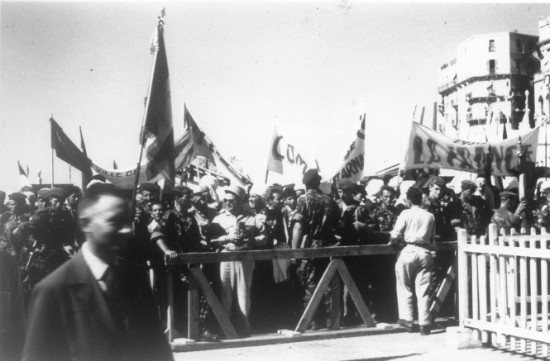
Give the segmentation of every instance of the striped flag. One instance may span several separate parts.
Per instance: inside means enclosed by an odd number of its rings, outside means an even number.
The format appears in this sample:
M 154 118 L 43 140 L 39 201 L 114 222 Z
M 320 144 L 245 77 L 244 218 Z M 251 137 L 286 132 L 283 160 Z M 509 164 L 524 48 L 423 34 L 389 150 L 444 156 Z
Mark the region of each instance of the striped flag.
M 244 188 L 252 183 L 250 179 L 235 169 L 219 152 L 214 144 L 196 123 L 185 104 L 184 105 L 184 136 L 177 142 L 176 153 L 176 168 L 180 169 L 187 166 L 198 156 L 204 157 L 212 162 L 220 173 L 229 178 L 231 182 Z
M 153 72 L 146 106 L 143 136 L 141 140 L 142 146 L 145 142 L 146 152 L 146 156 L 148 160 L 146 171 L 148 180 L 160 179 L 164 178 L 173 183 L 175 178 L 174 153 L 174 137 L 173 133 L 170 88 L 169 76 L 166 52 L 163 34 L 163 21 L 161 17 L 157 26 L 152 46 L 155 55 L 153 67 Z

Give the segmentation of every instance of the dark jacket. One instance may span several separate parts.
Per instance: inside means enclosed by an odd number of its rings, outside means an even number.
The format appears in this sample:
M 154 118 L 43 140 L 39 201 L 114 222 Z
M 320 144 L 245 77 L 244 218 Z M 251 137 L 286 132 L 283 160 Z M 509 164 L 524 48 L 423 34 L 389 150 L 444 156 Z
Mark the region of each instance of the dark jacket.
M 35 286 L 32 295 L 23 355 L 23 360 L 173 360 L 172 353 L 157 316 L 157 311 L 145 271 L 134 263 L 120 260 L 120 299 L 123 312 L 119 315 L 122 319 L 121 326 L 117 327 L 103 292 L 86 263 L 81 251 Z

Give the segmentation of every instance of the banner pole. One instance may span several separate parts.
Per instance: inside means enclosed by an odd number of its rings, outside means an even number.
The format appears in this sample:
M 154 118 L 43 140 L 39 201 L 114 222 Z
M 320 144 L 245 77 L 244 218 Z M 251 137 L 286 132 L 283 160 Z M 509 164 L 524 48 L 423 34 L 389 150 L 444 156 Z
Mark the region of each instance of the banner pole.
M 264 184 L 267 184 L 269 171 L 270 170 L 266 169 L 265 179 Z
M 52 147 L 51 152 L 51 188 L 55 187 L 54 186 L 54 150 Z
M 53 132 L 52 130 L 51 141 L 51 188 L 55 187 L 54 186 L 54 147 Z M 51 114 L 50 117 L 50 127 L 52 127 L 53 114 Z

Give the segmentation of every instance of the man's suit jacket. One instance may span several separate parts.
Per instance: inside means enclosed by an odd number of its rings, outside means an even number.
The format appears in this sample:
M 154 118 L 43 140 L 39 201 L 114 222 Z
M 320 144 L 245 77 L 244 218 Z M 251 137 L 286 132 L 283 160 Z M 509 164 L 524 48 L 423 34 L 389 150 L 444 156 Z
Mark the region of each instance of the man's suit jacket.
M 23 356 L 24 360 L 173 360 L 172 354 L 158 318 L 158 313 L 145 271 L 134 263 L 120 260 L 120 292 L 121 310 L 122 322 L 117 325 L 102 290 L 87 265 L 81 251 L 35 286 L 32 294 Z

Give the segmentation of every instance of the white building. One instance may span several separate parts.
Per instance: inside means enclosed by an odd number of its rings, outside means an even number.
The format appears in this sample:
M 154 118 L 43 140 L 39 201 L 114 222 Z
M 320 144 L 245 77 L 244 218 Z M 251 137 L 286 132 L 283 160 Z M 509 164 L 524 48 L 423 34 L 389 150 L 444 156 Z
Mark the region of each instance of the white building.
M 526 96 L 532 110 L 534 101 L 534 95 L 532 83 L 534 74 L 541 64 L 532 55 L 536 50 L 538 37 L 514 32 L 492 33 L 494 34 L 475 35 L 458 45 L 455 58 L 440 67 L 439 78 L 439 92 L 441 99 L 439 110 L 441 116 L 438 122 L 438 129 L 447 135 L 473 141 L 482 141 L 502 139 L 505 125 L 508 130 L 517 129 L 524 115 Z M 532 113 L 529 121 L 533 123 Z

